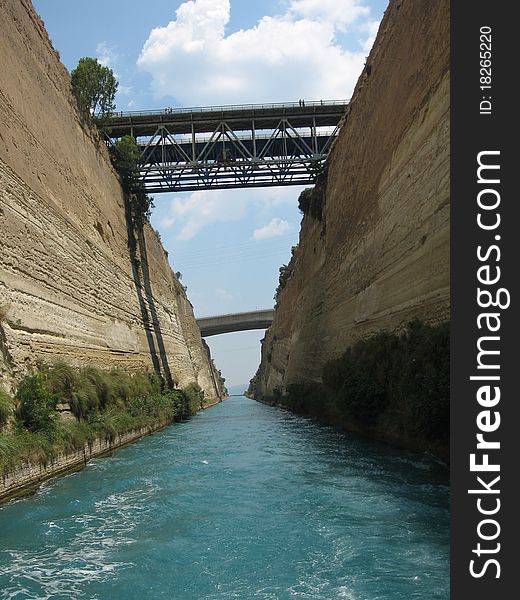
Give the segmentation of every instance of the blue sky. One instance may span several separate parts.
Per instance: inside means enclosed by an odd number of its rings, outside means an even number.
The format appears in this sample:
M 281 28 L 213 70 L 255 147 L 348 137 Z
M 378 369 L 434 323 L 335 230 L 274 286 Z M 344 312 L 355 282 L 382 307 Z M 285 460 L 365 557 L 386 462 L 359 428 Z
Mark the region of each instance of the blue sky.
M 130 0 L 32 0 L 65 66 L 71 71 L 82 56 L 91 56 L 113 69 L 119 81 L 117 110 L 161 109 L 167 107 L 292 101 L 348 98 L 361 71 L 388 1 L 382 0 L 153 0 L 147 3 Z M 280 265 L 289 261 L 291 246 L 297 243 L 301 216 L 296 205 L 300 187 L 156 194 L 152 225 L 159 231 L 173 269 L 181 272 L 197 317 L 272 307 Z M 259 365 L 261 330 L 215 336 L 207 339 L 214 358 L 230 386 L 248 382 Z

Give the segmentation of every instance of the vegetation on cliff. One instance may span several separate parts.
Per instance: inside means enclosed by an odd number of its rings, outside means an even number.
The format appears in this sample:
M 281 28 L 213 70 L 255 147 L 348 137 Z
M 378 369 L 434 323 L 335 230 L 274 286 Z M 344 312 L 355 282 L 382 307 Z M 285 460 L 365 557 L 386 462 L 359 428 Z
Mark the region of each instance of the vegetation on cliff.
M 396 438 L 418 439 L 447 447 L 449 436 L 449 323 L 433 326 L 414 320 L 401 335 L 383 332 L 361 341 L 346 350 L 339 358 L 329 361 L 323 369 L 322 383 L 305 383 L 288 385 L 286 390 L 275 389 L 272 395 L 262 399 L 268 402 L 285 406 L 297 412 L 335 423 L 348 425 L 363 432 L 377 432 L 389 434 Z M 257 386 L 258 375 L 251 381 L 250 392 Z
M 96 123 L 101 123 L 105 121 L 115 109 L 115 96 L 118 87 L 118 83 L 111 69 L 100 64 L 97 59 L 89 57 L 84 57 L 79 60 L 77 67 L 71 73 L 71 80 L 72 90 L 77 102 L 79 110 L 83 117 L 88 120 L 93 119 Z
M 142 183 L 139 178 L 139 168 L 138 164 L 140 155 L 140 150 L 134 137 L 126 135 L 108 147 L 112 163 L 120 177 L 122 186 L 127 198 L 127 208 L 128 216 L 132 229 L 141 229 L 145 221 L 149 219 L 154 206 L 152 197 L 146 194 L 145 190 Z
M 118 86 L 118 82 L 112 70 L 100 64 L 97 59 L 86 57 L 80 59 L 78 64 L 71 74 L 72 90 L 80 112 L 87 122 L 92 122 L 98 126 L 105 126 L 115 109 L 115 96 Z M 142 227 L 144 220 L 149 219 L 151 210 L 153 206 L 153 198 L 147 195 L 139 179 L 139 172 L 138 163 L 140 155 L 140 150 L 134 137 L 126 135 L 108 147 L 112 163 L 119 175 L 124 192 L 128 195 L 133 225 L 137 228 Z
M 405 433 L 418 437 L 447 441 L 449 436 L 449 372 L 450 349 L 449 323 L 433 326 L 416 321 L 408 325 L 407 331 L 399 335 L 383 332 L 348 349 L 341 357 L 326 364 L 323 373 L 323 384 L 332 394 L 336 405 L 347 416 L 361 425 L 376 426 L 384 419 L 396 433 Z
M 141 427 L 184 420 L 204 406 L 204 393 L 196 383 L 188 385 L 184 390 L 172 389 L 161 392 L 161 381 L 155 374 L 141 373 L 131 375 L 118 370 L 106 371 L 89 367 L 77 369 L 63 363 L 58 363 L 52 366 L 43 366 L 38 370 L 25 376 L 20 383 L 14 399 L 9 397 L 4 391 L 0 391 L 0 432 L 0 468 L 0 474 L 10 471 L 23 462 L 46 462 L 61 453 L 67 453 L 82 449 L 87 444 L 98 438 L 113 440 L 116 436 Z M 69 406 L 71 411 L 66 419 L 60 418 L 60 413 Z
M 0 387 L 0 431 L 10 420 L 13 414 L 13 405 L 12 401 L 7 393 Z
M 279 284 L 276 289 L 274 297 L 275 302 L 278 303 L 280 293 L 284 289 L 288 282 L 294 270 L 295 260 L 295 256 L 298 246 L 296 245 L 291 247 L 291 259 L 287 265 L 282 265 L 279 269 Z
M 321 221 L 323 216 L 323 211 L 325 200 L 328 172 L 328 166 L 326 163 L 317 173 L 315 186 L 312 188 L 308 188 L 302 191 L 298 199 L 298 205 L 301 212 L 305 215 L 317 220 Z M 278 303 L 280 293 L 286 286 L 294 270 L 295 262 L 295 255 L 299 245 L 296 245 L 291 248 L 291 258 L 288 264 L 283 264 L 279 269 L 279 283 L 276 289 L 274 297 L 275 303 Z
M 128 192 L 133 191 L 138 184 L 138 162 L 140 155 L 140 151 L 135 138 L 129 135 L 126 135 L 121 138 L 112 144 L 109 148 L 112 163 L 114 167 L 120 175 L 123 187 Z
M 251 379 L 247 390 L 245 393 L 246 396 L 250 398 L 254 398 L 257 391 L 258 384 L 259 380 L 259 371 L 257 371 L 253 377 Z
M 317 220 L 322 220 L 326 193 L 328 173 L 328 164 L 326 163 L 317 175 L 315 186 L 312 188 L 308 188 L 302 191 L 298 199 L 299 210 L 305 215 L 307 215 Z

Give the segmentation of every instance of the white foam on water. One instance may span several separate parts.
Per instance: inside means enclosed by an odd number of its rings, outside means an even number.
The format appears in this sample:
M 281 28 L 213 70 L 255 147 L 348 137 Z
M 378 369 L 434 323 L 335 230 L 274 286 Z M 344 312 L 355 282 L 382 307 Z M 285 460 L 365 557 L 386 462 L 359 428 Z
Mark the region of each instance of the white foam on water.
M 356 598 L 352 592 L 351 590 L 344 586 L 341 586 L 338 590 L 338 598 L 344 599 L 347 600 L 356 600 Z

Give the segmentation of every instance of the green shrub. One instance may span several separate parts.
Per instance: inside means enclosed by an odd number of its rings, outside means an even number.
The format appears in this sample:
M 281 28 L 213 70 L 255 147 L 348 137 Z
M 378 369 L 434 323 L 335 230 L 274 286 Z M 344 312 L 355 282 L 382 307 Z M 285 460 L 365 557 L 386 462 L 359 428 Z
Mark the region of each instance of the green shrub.
M 394 433 L 443 443 L 449 440 L 449 419 L 450 339 L 448 322 L 434 327 L 418 321 L 412 321 L 401 335 L 384 332 L 379 333 L 367 339 L 359 341 L 337 358 L 326 363 L 322 373 L 322 383 L 305 383 L 288 385 L 284 394 L 275 388 L 271 396 L 264 398 L 267 402 L 282 404 L 297 412 L 320 418 L 344 419 L 363 428 L 375 429 L 380 428 Z M 251 380 L 250 389 L 255 390 L 258 375 Z
M 130 395 L 134 397 L 160 394 L 161 390 L 161 379 L 155 374 L 139 373 L 137 374 L 133 374 L 130 378 Z
M 116 396 L 113 380 L 110 372 L 91 367 L 85 367 L 79 373 L 79 385 L 87 385 L 95 393 L 96 399 L 97 410 L 103 410 L 109 406 L 115 404 Z
M 54 456 L 53 443 L 49 437 L 41 432 L 31 432 L 24 429 L 18 429 L 12 432 L 0 435 L 0 473 L 3 474 L 13 470 L 18 464 L 25 462 L 38 462 L 46 464 L 51 457 Z
M 287 405 L 296 412 L 318 417 L 323 415 L 325 403 L 325 391 L 321 384 L 309 382 L 301 384 L 291 384 L 287 386 L 286 393 L 281 402 Z M 277 395 L 277 390 L 275 387 L 275 398 Z
M 360 341 L 350 348 L 338 359 L 331 361 L 324 366 L 323 379 L 324 385 L 335 395 L 337 407 L 350 418 L 364 425 L 375 425 L 387 406 L 389 393 L 389 388 L 392 384 L 392 369 L 391 358 L 396 345 L 397 336 L 383 332 L 366 340 Z
M 403 408 L 402 418 L 408 430 L 415 435 L 446 440 L 449 436 L 450 360 L 450 339 L 449 324 L 445 323 L 435 327 L 428 326 L 418 321 L 409 324 L 407 332 L 401 338 L 402 375 L 395 390 L 396 403 Z
M 43 366 L 40 371 L 45 381 L 46 388 L 51 392 L 59 396 L 62 401 L 69 402 L 72 398 L 73 391 L 77 386 L 78 371 L 66 363 L 58 362 L 52 365 Z
M 128 192 L 132 191 L 139 178 L 139 170 L 138 165 L 141 152 L 135 138 L 129 135 L 125 135 L 110 146 L 109 150 L 112 162 L 114 167 L 118 172 L 121 177 L 123 188 Z
M 177 421 L 181 421 L 186 419 L 193 414 L 190 405 L 190 401 L 186 393 L 182 390 L 169 390 L 166 394 L 170 401 L 172 405 L 173 409 L 173 418 Z
M 246 396 L 251 398 L 255 398 L 260 379 L 260 374 L 258 369 L 254 376 L 250 380 L 248 388 L 245 394 Z
M 16 398 L 19 403 L 18 417 L 24 427 L 33 432 L 41 432 L 47 435 L 51 435 L 55 428 L 57 414 L 55 410 L 57 402 L 57 396 L 45 389 L 42 374 L 27 375 L 21 382 L 16 393 Z
M 136 419 L 127 411 L 119 410 L 112 408 L 103 413 L 99 413 L 91 420 L 90 425 L 97 437 L 102 437 L 108 441 L 114 441 L 117 435 L 124 433 L 137 428 L 145 424 L 146 420 L 142 418 Z
M 81 449 L 87 443 L 92 444 L 95 439 L 102 438 L 112 441 L 119 435 L 138 428 L 185 419 L 204 405 L 204 393 L 197 384 L 190 384 L 185 391 L 171 390 L 161 393 L 162 380 L 154 374 L 144 373 L 130 374 L 117 370 L 107 371 L 91 367 L 80 369 L 73 368 L 63 362 L 48 366 L 43 366 L 37 374 L 28 375 L 21 381 L 16 396 L 19 406 L 16 416 L 19 423 L 13 429 L 0 435 L 0 473 L 9 471 L 22 462 L 28 461 L 45 463 L 61 452 L 67 453 Z M 60 422 L 55 408 L 58 402 L 68 402 L 78 421 Z M 6 421 L 12 409 L 12 402 L 5 393 L 0 392 L 0 425 Z
M 366 426 L 376 426 L 383 420 L 397 431 L 433 439 L 449 439 L 449 323 L 431 326 L 418 321 L 409 323 L 405 332 L 399 335 L 382 332 L 368 339 L 360 341 L 346 351 L 341 357 L 326 364 L 323 371 L 323 384 L 338 409 L 350 419 Z
M 136 418 L 142 416 L 160 418 L 165 414 L 171 412 L 173 417 L 173 402 L 164 396 L 158 394 L 151 396 L 142 396 L 132 399 L 129 406 L 129 413 Z
M 123 407 L 127 405 L 128 400 L 132 398 L 131 382 L 129 376 L 121 371 L 114 370 L 109 372 L 110 374 L 110 379 L 113 386 L 113 402 L 118 406 Z
M 51 365 L 42 366 L 39 372 L 40 382 L 44 389 L 62 403 L 69 403 L 74 416 L 79 420 L 86 420 L 91 419 L 98 413 L 112 407 L 124 410 L 134 398 L 159 394 L 161 390 L 161 379 L 154 374 L 144 373 L 131 374 L 116 370 L 109 371 L 93 367 L 75 368 L 61 362 Z
M 92 443 L 96 437 L 96 433 L 91 423 L 81 422 L 68 422 L 66 423 L 59 423 L 53 441 L 56 452 L 63 452 L 67 453 L 83 449 L 86 443 Z
M 324 164 L 324 167 L 320 169 L 317 175 L 315 185 L 313 188 L 308 188 L 302 191 L 298 200 L 299 210 L 305 215 L 307 215 L 317 220 L 321 220 L 323 216 L 323 211 L 325 200 L 328 172 L 328 166 Z
M 194 414 L 198 410 L 204 407 L 204 392 L 198 383 L 192 382 L 182 389 L 188 400 L 188 403 L 190 414 Z
M 95 387 L 90 383 L 89 383 L 73 391 L 72 397 L 70 401 L 70 408 L 75 417 L 79 420 L 86 420 L 93 417 L 99 411 L 99 403 Z
M 274 297 L 275 302 L 278 303 L 280 293 L 284 289 L 292 275 L 295 265 L 295 255 L 298 248 L 298 244 L 291 247 L 291 259 L 287 265 L 282 265 L 279 269 L 279 283 L 276 289 Z
M 0 386 L 0 430 L 6 425 L 12 416 L 13 412 L 13 402 L 10 396 Z
M 134 189 L 130 197 L 130 208 L 134 225 L 141 228 L 145 219 L 149 220 L 151 216 L 154 205 L 154 198 L 150 196 L 141 188 L 139 189 Z

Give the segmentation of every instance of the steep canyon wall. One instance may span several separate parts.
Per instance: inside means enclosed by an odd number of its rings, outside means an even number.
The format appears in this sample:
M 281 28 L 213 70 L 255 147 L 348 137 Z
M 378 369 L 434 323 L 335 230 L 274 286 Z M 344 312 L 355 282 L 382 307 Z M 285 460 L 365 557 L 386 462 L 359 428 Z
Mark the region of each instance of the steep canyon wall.
M 319 382 L 324 364 L 339 355 L 355 342 L 382 330 L 398 331 L 415 318 L 434 324 L 449 319 L 450 296 L 449 291 L 449 1 L 392 0 L 385 14 L 377 38 L 356 88 L 344 123 L 330 156 L 322 219 L 305 216 L 302 222 L 299 245 L 294 257 L 292 275 L 280 293 L 273 324 L 268 331 L 263 346 L 256 393 L 260 397 L 292 383 Z
M 118 178 L 111 166 L 107 151 L 97 135 L 81 123 L 70 89 L 70 79 L 29 0 L 6 0 L 0 3 L 2 34 L 0 41 L 0 231 L 0 382 L 7 387 L 29 367 L 39 361 L 52 362 L 60 359 L 77 366 L 117 367 L 130 371 L 154 368 L 181 385 L 198 381 L 210 400 L 222 395 L 207 350 L 193 316 L 193 311 L 184 291 L 172 272 L 165 252 L 155 231 L 147 224 L 138 242 L 137 260 L 131 261 L 123 197 Z

